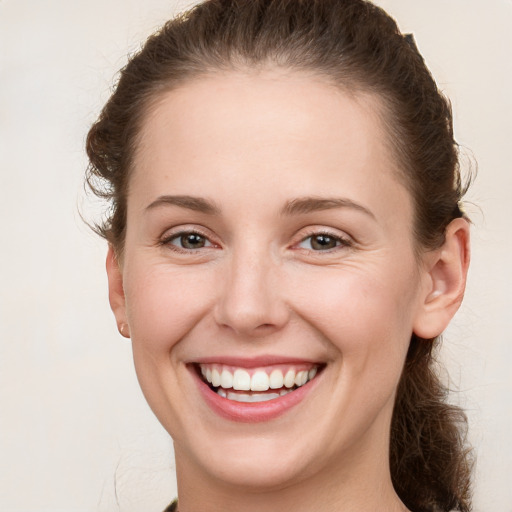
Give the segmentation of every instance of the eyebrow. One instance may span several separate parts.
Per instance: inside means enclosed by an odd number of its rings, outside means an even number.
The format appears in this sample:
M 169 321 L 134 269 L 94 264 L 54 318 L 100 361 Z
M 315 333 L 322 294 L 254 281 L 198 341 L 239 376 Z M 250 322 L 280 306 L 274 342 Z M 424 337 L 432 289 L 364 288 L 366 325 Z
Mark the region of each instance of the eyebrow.
M 340 208 L 350 208 L 361 212 L 376 220 L 375 215 L 368 209 L 362 205 L 346 198 L 329 198 L 307 197 L 299 198 L 287 202 L 281 212 L 284 215 L 291 215 L 313 213 L 311 212 Z
M 146 211 L 165 205 L 172 205 L 211 215 L 216 215 L 220 214 L 220 209 L 212 202 L 204 198 L 185 195 L 165 195 L 159 197 L 147 206 Z
M 367 208 L 347 198 L 332 198 L 304 197 L 288 201 L 282 209 L 280 214 L 288 216 L 312 213 L 312 212 L 339 208 L 350 208 L 364 213 L 374 219 L 376 219 L 375 215 Z M 186 195 L 164 195 L 159 197 L 146 207 L 146 211 L 165 205 L 177 206 L 210 215 L 219 215 L 221 212 L 220 208 L 214 203 L 204 198 Z

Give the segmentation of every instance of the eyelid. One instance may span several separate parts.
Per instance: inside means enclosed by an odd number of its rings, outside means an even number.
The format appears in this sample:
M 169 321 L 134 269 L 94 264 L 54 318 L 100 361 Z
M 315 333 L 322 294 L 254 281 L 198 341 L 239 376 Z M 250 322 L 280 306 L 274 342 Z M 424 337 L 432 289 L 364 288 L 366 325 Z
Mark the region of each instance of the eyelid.
M 315 227 L 307 228 L 305 232 L 301 232 L 299 240 L 293 243 L 292 248 L 296 250 L 303 250 L 315 254 L 330 253 L 352 247 L 355 243 L 352 237 L 344 233 L 343 234 L 336 230 L 318 226 L 320 227 Z M 299 247 L 299 244 L 303 243 L 309 238 L 320 235 L 328 236 L 337 240 L 335 241 L 340 242 L 334 248 L 323 250 L 323 251 Z
M 352 237 L 333 228 L 329 228 L 318 226 L 313 226 L 300 230 L 299 235 L 295 237 L 295 241 L 291 245 L 291 249 L 296 250 L 301 250 L 316 254 L 322 253 L 326 254 L 349 248 L 353 246 L 355 242 Z M 158 241 L 158 245 L 171 247 L 175 252 L 189 254 L 198 252 L 205 249 L 220 248 L 221 246 L 208 231 L 208 230 L 196 225 L 181 225 L 166 230 L 161 236 Z M 339 242 L 334 248 L 323 250 L 317 250 L 298 247 L 299 245 L 311 237 L 321 235 L 328 236 Z M 186 234 L 196 234 L 206 239 L 209 245 L 195 249 L 186 249 L 170 243 L 174 240 Z
M 203 249 L 217 248 L 221 245 L 212 240 L 212 236 L 206 233 L 206 230 L 201 229 L 201 227 L 194 226 L 180 225 L 165 231 L 164 234 L 159 237 L 158 245 L 172 248 L 175 252 L 188 254 L 197 252 Z M 206 239 L 209 244 L 208 246 L 195 249 L 189 249 L 183 248 L 171 243 L 173 240 L 177 239 L 186 234 L 196 234 Z

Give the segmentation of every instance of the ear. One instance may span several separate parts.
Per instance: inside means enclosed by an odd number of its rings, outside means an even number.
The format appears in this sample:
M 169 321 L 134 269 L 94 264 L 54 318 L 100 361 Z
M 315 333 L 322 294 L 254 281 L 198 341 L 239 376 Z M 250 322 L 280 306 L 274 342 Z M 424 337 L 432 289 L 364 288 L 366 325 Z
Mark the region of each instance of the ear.
M 422 294 L 420 306 L 416 316 L 413 328 L 415 335 L 425 339 L 431 339 L 441 334 L 445 329 L 461 304 L 464 293 L 470 257 L 469 238 L 469 224 L 464 218 L 457 218 L 450 223 L 446 230 L 445 241 L 440 248 L 426 255 L 425 260 L 425 284 Z
M 129 326 L 126 314 L 125 297 L 124 293 L 122 272 L 119 263 L 118 259 L 112 246 L 109 245 L 106 261 L 106 269 L 108 278 L 109 296 L 110 305 L 115 317 L 120 334 L 126 338 L 130 338 Z

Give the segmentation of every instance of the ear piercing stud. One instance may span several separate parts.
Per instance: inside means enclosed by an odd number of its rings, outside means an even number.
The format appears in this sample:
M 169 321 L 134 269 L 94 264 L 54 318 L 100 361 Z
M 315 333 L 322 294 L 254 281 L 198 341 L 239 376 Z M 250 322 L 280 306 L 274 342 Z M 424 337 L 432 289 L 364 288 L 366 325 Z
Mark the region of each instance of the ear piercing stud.
M 118 329 L 121 335 L 127 338 L 131 337 L 130 336 L 129 331 L 127 324 L 124 323 L 120 323 L 122 324 L 119 324 Z

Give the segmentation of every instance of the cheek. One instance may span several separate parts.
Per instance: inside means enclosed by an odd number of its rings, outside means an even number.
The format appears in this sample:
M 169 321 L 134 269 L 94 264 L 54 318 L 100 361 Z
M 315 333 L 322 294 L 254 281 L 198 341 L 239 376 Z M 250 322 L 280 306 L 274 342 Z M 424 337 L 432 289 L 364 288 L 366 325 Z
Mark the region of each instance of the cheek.
M 395 359 L 406 351 L 412 332 L 416 283 L 416 278 L 413 269 L 397 269 L 391 264 L 384 268 L 366 264 L 364 268 L 356 266 L 327 270 L 322 268 L 320 272 L 302 273 L 300 291 L 296 295 L 297 300 L 296 307 L 300 315 L 316 328 L 342 355 L 346 359 L 352 357 L 360 359 L 360 364 L 364 365 L 370 360 Z
M 196 268 L 178 268 L 160 264 L 150 265 L 147 261 L 135 262 L 126 266 L 125 290 L 127 315 L 130 326 L 134 363 L 138 379 L 145 398 L 155 414 L 166 428 L 173 427 L 168 431 L 178 433 L 183 427 L 179 406 L 186 397 L 181 396 L 179 353 L 180 342 L 192 329 L 196 328 L 211 307 L 212 299 L 211 291 L 215 289 L 214 274 L 202 272 Z
M 179 268 L 165 265 L 140 265 L 136 263 L 126 270 L 125 290 L 127 313 L 134 345 L 142 345 L 149 351 L 166 353 L 195 327 L 211 306 L 215 284 L 215 273 L 192 266 Z

